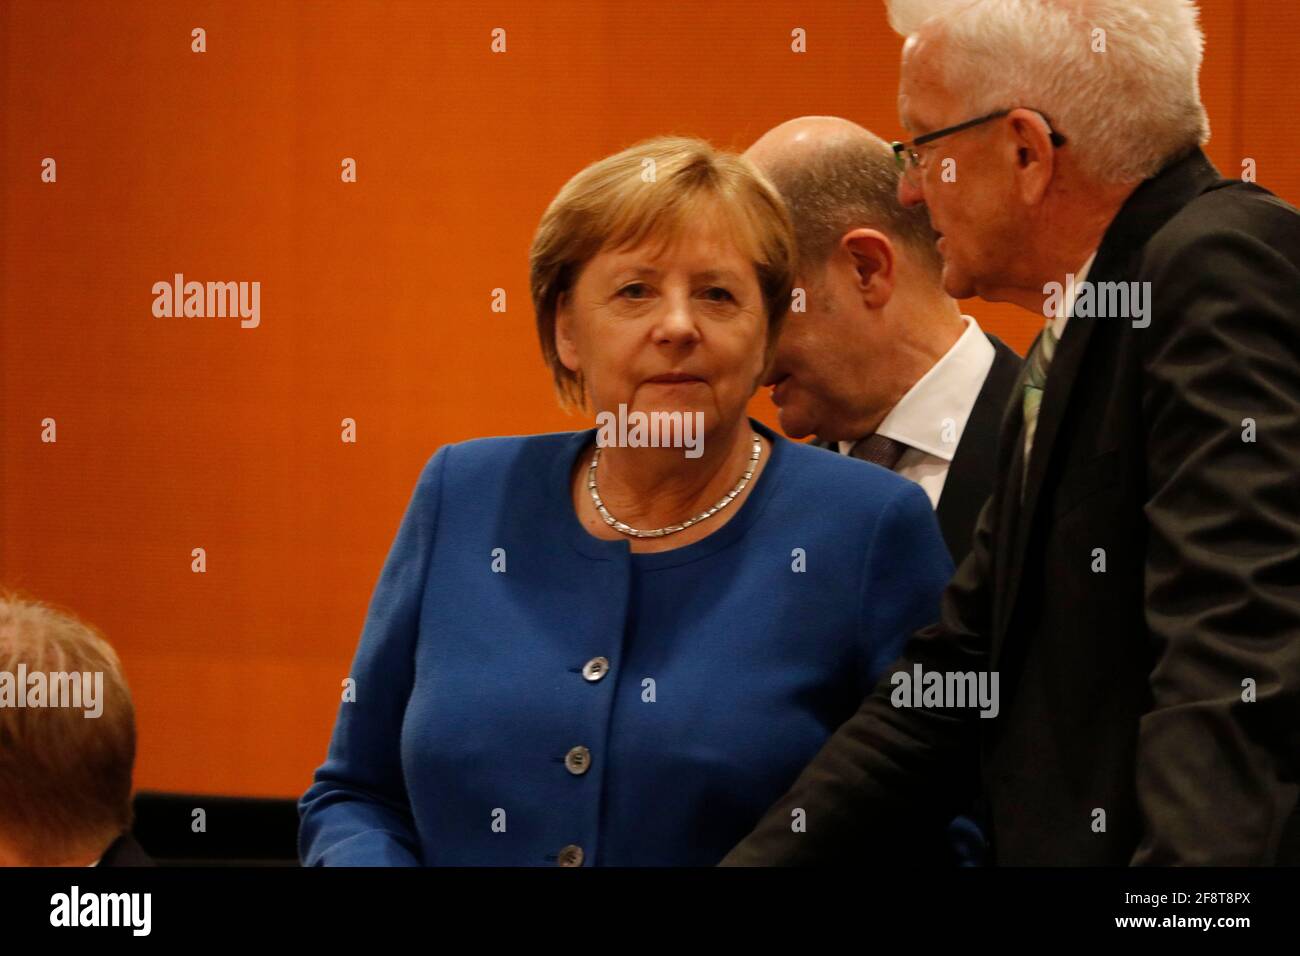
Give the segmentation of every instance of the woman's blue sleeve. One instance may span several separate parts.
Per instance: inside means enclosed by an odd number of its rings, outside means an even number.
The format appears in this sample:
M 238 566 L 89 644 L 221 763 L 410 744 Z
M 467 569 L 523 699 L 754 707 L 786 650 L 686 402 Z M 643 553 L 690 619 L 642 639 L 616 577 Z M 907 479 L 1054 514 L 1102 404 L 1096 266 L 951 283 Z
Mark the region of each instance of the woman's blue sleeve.
M 401 765 L 401 729 L 413 683 L 415 647 L 419 631 L 421 607 L 436 528 L 443 473 L 449 448 L 445 446 L 425 465 L 375 589 L 350 674 L 354 700 L 344 693 L 325 762 L 317 769 L 313 783 L 300 800 L 299 852 L 304 865 L 421 866 L 421 845 L 412 816 Z
M 953 573 L 953 565 L 926 492 L 910 480 L 886 504 L 877 523 L 868 552 L 861 596 L 864 650 L 863 696 L 867 695 L 900 655 L 912 633 L 940 619 L 941 596 Z

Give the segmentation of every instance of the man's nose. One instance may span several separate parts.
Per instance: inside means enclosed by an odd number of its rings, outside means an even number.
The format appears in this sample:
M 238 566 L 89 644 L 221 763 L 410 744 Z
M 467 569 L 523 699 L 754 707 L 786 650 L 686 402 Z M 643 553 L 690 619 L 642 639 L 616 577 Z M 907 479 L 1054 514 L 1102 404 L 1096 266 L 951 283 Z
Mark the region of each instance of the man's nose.
M 919 182 L 913 182 L 911 177 L 904 175 L 899 178 L 898 193 L 898 201 L 905 209 L 924 203 L 924 194 Z

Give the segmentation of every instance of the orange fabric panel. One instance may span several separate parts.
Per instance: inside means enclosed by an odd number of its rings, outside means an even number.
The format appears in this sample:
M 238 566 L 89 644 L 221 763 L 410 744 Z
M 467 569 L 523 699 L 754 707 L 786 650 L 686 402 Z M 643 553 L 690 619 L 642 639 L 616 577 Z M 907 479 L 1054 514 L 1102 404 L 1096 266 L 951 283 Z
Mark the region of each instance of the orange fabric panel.
M 70 607 L 99 626 L 121 651 L 135 695 L 140 735 L 137 786 L 254 795 L 298 795 L 322 758 L 367 600 L 421 465 L 439 445 L 475 436 L 567 429 L 587 424 L 559 412 L 536 345 L 527 286 L 527 247 L 542 210 L 565 180 L 584 165 L 644 137 L 675 131 L 741 149 L 774 123 L 807 112 L 845 115 L 893 139 L 899 39 L 888 29 L 880 4 L 845 1 L 677 3 L 649 10 L 643 2 L 472 3 L 64 3 L 23 1 L 0 5 L 2 227 L 0 583 Z M 1294 150 L 1300 5 L 1205 0 L 1208 52 L 1202 86 L 1216 134 L 1209 154 L 1227 172 L 1253 156 L 1262 182 L 1293 202 L 1300 198 L 1300 164 Z M 152 286 L 179 273 L 191 280 L 260 282 L 261 325 L 242 329 L 238 319 L 154 318 Z M 1022 352 L 1036 331 L 1036 318 L 1009 306 L 971 302 L 965 308 Z M 793 28 L 807 30 L 807 54 L 789 51 Z M 765 393 L 752 402 L 758 418 L 776 424 Z M 57 159 L 57 183 L 40 182 L 43 158 Z M 358 442 L 340 442 L 342 419 L 356 419 Z M 357 160 L 357 183 L 340 182 L 343 158 Z M 192 548 L 206 549 L 207 573 L 191 572 Z M 39 440 L 44 418 L 56 419 L 57 443 Z M 192 28 L 206 29 L 206 53 L 191 52 Z M 507 53 L 490 52 L 495 27 L 506 29 Z M 490 310 L 495 288 L 506 290 L 507 312 Z

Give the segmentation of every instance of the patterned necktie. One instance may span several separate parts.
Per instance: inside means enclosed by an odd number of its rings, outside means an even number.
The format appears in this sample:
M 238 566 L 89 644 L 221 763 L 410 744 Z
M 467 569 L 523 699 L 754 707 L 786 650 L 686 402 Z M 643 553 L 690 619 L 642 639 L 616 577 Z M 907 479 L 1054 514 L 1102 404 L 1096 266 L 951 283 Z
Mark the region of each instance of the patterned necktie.
M 1028 358 L 1023 393 L 1023 415 L 1025 439 L 1024 462 L 1027 469 L 1048 370 L 1058 343 L 1058 339 L 1050 322 L 1046 327 Z
M 849 451 L 849 456 L 893 470 L 897 463 L 908 446 L 893 439 L 874 433 L 857 441 Z

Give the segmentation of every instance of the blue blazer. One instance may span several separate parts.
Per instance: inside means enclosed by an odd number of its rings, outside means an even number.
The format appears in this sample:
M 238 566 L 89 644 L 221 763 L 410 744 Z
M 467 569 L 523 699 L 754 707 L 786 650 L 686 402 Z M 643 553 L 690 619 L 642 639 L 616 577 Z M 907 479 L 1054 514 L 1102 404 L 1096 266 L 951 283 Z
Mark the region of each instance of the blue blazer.
M 713 865 L 747 834 L 898 656 L 910 632 L 937 619 L 940 594 L 953 569 L 929 502 L 921 487 L 882 468 L 792 442 L 753 422 L 772 444 L 770 461 L 736 514 L 710 536 L 673 551 L 632 555 L 627 542 L 597 540 L 583 529 L 571 504 L 570 470 L 595 431 L 477 440 L 442 447 L 425 466 L 376 587 L 351 671 L 356 700 L 342 702 L 327 757 L 301 801 L 300 854 L 306 865 Z

